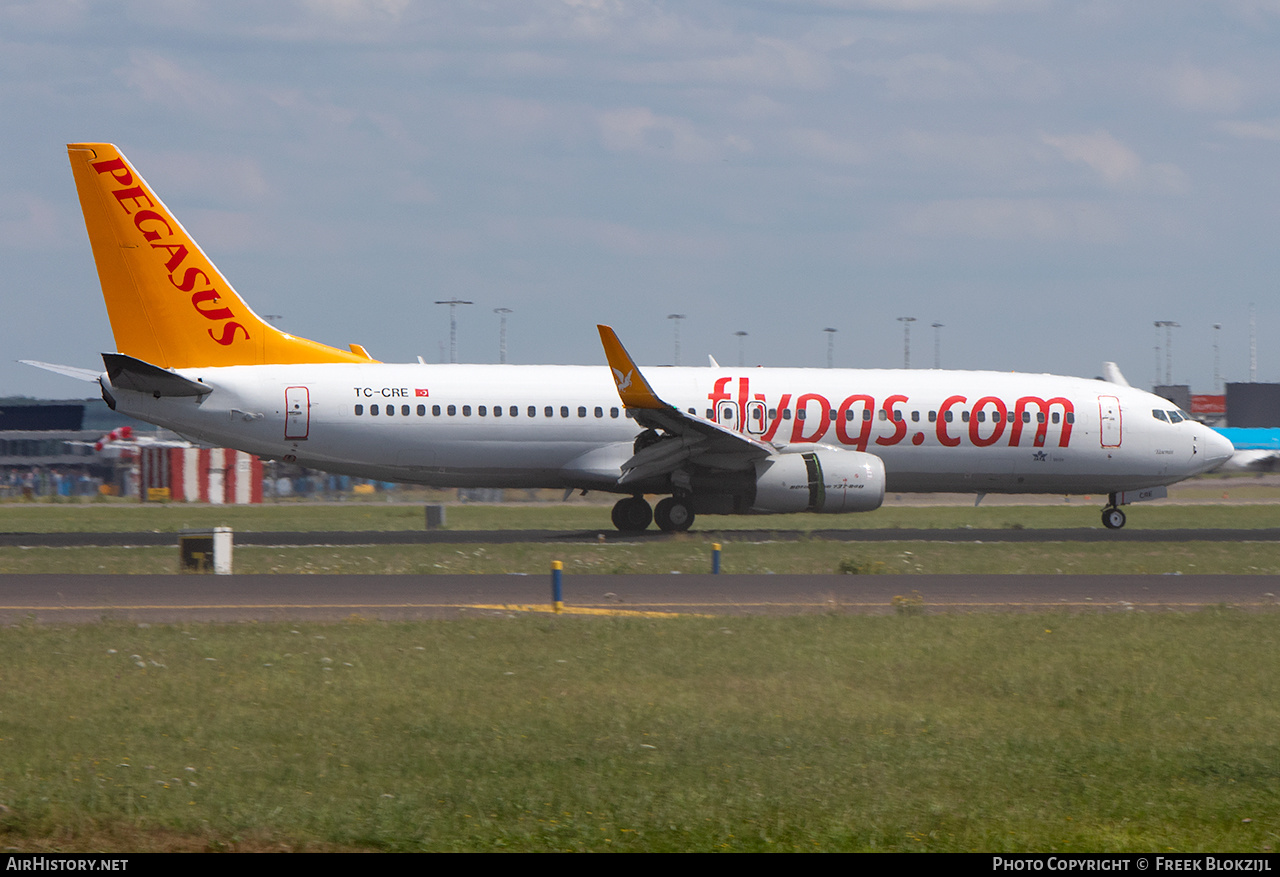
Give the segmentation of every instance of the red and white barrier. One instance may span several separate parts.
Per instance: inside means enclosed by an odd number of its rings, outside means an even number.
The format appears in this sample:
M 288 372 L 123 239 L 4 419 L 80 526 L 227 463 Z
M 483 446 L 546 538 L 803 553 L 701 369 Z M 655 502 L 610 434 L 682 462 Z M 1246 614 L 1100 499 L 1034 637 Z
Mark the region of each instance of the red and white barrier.
M 219 504 L 254 504 L 262 502 L 262 462 L 256 455 L 228 449 L 190 448 L 139 448 L 140 497 L 145 500 L 151 488 L 168 488 L 171 501 Z

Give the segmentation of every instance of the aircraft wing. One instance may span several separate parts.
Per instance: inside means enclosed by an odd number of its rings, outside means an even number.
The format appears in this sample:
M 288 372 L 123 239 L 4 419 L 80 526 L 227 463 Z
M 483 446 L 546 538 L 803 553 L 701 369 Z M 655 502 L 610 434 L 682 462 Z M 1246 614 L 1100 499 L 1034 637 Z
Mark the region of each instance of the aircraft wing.
M 637 423 L 649 429 L 662 430 L 667 437 L 641 448 L 623 466 L 619 485 L 676 471 L 684 462 L 721 469 L 747 469 L 754 461 L 771 456 L 776 452 L 772 446 L 697 415 L 683 411 L 658 397 L 612 329 L 604 325 L 597 325 L 621 401 Z

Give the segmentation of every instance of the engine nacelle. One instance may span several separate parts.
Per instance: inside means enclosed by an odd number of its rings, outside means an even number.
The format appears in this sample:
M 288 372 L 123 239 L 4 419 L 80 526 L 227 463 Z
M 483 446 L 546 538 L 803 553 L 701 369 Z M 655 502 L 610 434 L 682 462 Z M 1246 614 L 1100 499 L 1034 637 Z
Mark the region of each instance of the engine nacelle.
M 877 456 L 862 452 L 824 448 L 820 450 L 780 454 L 756 463 L 756 489 L 751 511 L 773 513 L 817 512 L 832 513 L 872 511 L 880 507 L 883 501 L 886 481 L 883 461 Z

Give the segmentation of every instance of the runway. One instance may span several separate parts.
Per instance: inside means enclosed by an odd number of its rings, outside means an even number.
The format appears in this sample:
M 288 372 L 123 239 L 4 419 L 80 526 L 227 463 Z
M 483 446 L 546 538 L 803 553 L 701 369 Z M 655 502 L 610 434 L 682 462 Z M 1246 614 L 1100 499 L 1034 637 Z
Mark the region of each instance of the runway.
M 1064 542 L 1085 543 L 1220 542 L 1280 542 L 1280 528 L 1236 529 L 1137 529 L 1108 530 L 1100 526 L 1087 528 L 1028 529 L 917 529 L 895 528 L 800 530 L 767 529 L 733 530 L 700 529 L 686 533 L 666 534 L 655 530 L 632 535 L 612 530 L 565 531 L 561 530 L 390 530 L 254 532 L 238 530 L 234 535 L 236 545 L 252 546 L 500 544 L 531 542 L 559 544 L 652 542 L 693 538 L 723 543 L 816 540 L 836 542 L 881 542 L 892 541 L 1014 543 Z M 0 547 L 118 547 L 177 546 L 177 532 L 116 532 L 0 533 Z
M 1269 609 L 1280 605 L 1280 575 L 1200 575 L 895 575 L 891 576 L 673 575 L 565 575 L 563 593 L 566 613 L 685 615 L 893 614 L 897 601 L 922 612 L 1009 612 L 1192 611 L 1222 605 L 1247 609 Z M 0 623 L 79 623 L 115 620 L 134 623 L 339 621 L 356 617 L 389 621 L 438 618 L 503 617 L 526 612 L 547 612 L 552 607 L 549 576 L 505 575 L 44 575 L 0 575 Z

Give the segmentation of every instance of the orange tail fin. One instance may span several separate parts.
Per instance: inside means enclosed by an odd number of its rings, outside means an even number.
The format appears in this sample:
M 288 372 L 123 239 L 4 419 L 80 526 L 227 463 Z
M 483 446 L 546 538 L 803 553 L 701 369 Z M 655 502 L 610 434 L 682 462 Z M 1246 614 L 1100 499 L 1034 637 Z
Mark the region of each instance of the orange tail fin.
M 118 149 L 113 144 L 85 143 L 68 145 L 68 152 L 118 352 L 167 368 L 279 363 L 370 362 L 370 358 L 287 334 L 266 323 L 250 309 Z

